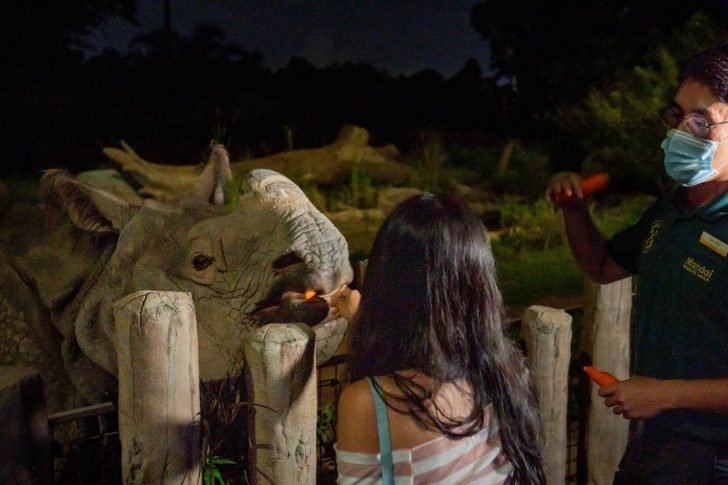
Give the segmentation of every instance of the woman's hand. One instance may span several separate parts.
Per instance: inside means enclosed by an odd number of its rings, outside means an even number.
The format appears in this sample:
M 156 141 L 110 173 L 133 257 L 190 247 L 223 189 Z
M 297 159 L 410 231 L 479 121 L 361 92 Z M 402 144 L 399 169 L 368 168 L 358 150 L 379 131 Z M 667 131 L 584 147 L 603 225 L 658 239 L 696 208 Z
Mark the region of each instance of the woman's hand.
M 349 322 L 351 322 L 358 309 L 361 297 L 360 291 L 350 289 L 346 286 L 332 295 L 330 301 L 330 306 Z

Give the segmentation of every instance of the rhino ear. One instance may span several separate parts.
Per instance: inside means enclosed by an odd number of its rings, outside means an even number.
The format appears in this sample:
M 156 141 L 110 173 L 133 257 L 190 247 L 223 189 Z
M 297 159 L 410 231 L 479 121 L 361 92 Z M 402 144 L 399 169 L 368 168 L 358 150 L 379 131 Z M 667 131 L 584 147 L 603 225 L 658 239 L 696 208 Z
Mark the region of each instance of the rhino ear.
M 54 169 L 45 171 L 41 179 L 41 187 L 47 206 L 67 214 L 75 226 L 83 230 L 95 232 L 117 232 L 124 227 L 139 208 L 112 194 L 79 181 L 63 170 Z
M 223 205 L 231 201 L 232 191 L 230 190 L 231 184 L 233 178 L 230 166 L 228 153 L 224 146 L 213 141 L 210 146 L 210 154 L 207 164 L 192 190 L 191 194 L 194 199 L 210 203 L 216 205 Z

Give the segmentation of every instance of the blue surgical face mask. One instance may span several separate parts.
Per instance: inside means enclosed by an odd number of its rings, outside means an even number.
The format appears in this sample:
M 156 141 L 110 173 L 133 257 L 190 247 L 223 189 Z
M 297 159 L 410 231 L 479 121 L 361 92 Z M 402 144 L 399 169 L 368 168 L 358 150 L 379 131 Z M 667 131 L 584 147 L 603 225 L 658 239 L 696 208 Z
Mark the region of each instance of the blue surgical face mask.
M 721 142 L 698 138 L 691 134 L 680 130 L 672 129 L 667 134 L 661 145 L 665 153 L 664 163 L 667 174 L 678 183 L 684 186 L 693 186 L 711 180 L 718 174 L 718 170 L 725 162 L 721 163 L 718 167 L 713 168 L 712 163 L 714 154 Z

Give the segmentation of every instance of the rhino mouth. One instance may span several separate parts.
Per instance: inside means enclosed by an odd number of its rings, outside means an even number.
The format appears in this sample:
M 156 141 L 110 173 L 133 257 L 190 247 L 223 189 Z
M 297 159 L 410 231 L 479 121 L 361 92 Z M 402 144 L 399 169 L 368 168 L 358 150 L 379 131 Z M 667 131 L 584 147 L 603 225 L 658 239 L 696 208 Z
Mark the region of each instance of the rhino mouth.
M 302 322 L 312 326 L 333 318 L 329 302 L 330 296 L 341 288 L 324 295 L 320 288 L 309 288 L 306 283 L 308 272 L 304 260 L 294 252 L 288 252 L 276 259 L 272 264 L 272 268 L 279 279 L 266 297 L 256 305 L 252 313 L 258 319 L 260 324 L 275 323 L 289 323 Z
M 307 298 L 303 292 L 287 289 L 276 291 L 256 306 L 253 313 L 257 318 L 260 325 L 271 323 L 286 323 L 303 322 L 310 326 L 316 325 L 326 319 L 330 312 L 330 308 L 326 299 L 320 296 L 314 296 Z

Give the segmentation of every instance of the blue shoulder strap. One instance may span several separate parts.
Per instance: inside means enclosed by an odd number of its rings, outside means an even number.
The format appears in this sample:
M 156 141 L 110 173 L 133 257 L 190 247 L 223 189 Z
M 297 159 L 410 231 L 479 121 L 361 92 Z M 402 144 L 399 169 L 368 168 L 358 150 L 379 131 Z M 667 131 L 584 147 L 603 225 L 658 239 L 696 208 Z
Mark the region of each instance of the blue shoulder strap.
M 385 485 L 394 485 L 393 466 L 393 460 L 387 415 L 386 405 L 380 394 L 376 389 L 374 383 L 376 377 L 368 378 L 372 394 L 376 414 L 380 453 L 380 459 L 382 470 L 382 483 Z M 377 386 L 381 388 L 378 381 Z

